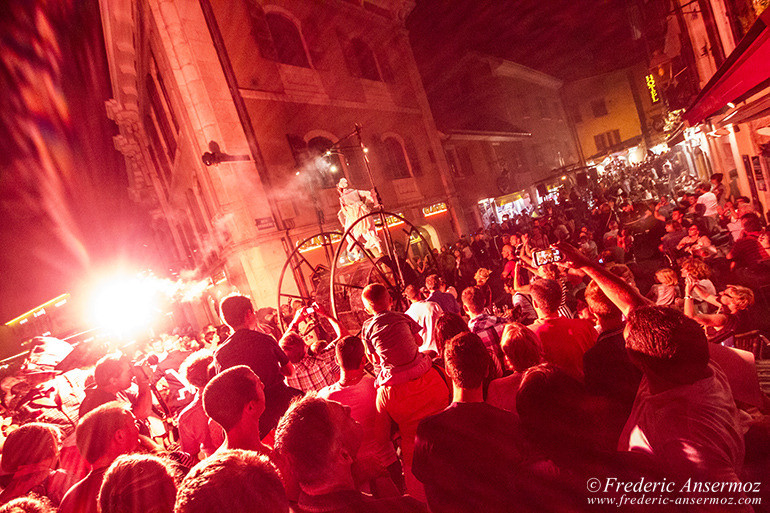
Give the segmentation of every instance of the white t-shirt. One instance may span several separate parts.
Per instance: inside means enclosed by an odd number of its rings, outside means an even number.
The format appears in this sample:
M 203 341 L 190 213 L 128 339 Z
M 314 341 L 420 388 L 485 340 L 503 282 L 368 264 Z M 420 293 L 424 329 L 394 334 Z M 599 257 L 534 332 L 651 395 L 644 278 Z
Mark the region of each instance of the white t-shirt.
M 436 320 L 443 311 L 439 305 L 432 301 L 423 300 L 412 303 L 405 313 L 421 326 L 422 330 L 419 333 L 423 340 L 422 344 L 419 348 L 419 352 L 425 352 L 429 350 L 439 353 L 434 338 Z
M 396 461 L 397 457 L 391 441 L 381 441 L 376 439 L 375 434 L 376 398 L 377 393 L 374 384 L 375 380 L 372 376 L 365 374 L 358 383 L 347 386 L 341 386 L 339 382 L 325 387 L 318 392 L 318 396 L 327 399 L 336 401 L 351 408 L 350 416 L 362 426 L 362 444 L 358 453 L 363 456 L 373 456 L 382 465 L 386 467 Z
M 619 440 L 618 451 L 644 452 L 662 463 L 676 475 L 691 475 L 715 481 L 736 482 L 743 463 L 744 453 L 743 437 L 746 427 L 735 404 L 727 379 L 719 367 L 712 363 L 709 367 L 714 375 L 689 385 L 680 386 L 655 394 L 651 393 L 647 378 L 643 377 L 631 412 Z
M 704 216 L 714 216 L 718 214 L 718 202 L 716 196 L 713 192 L 706 192 L 700 196 L 697 201 L 697 204 L 703 204 L 705 208 Z

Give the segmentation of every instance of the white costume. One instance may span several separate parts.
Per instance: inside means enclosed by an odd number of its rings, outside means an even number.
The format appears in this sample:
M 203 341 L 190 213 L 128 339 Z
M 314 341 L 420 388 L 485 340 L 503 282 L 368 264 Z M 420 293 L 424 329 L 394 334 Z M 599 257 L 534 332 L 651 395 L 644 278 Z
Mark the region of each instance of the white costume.
M 338 219 L 346 231 L 359 218 L 371 212 L 366 203 L 368 201 L 374 205 L 376 201 L 372 193 L 368 191 L 349 189 L 347 180 L 342 178 L 337 185 L 340 196 L 340 209 L 338 213 Z M 376 233 L 376 228 L 373 216 L 357 224 L 351 232 L 352 238 L 348 238 L 347 252 L 351 254 L 356 242 L 364 239 L 364 247 L 373 252 L 378 256 L 382 254 L 382 249 L 380 240 Z

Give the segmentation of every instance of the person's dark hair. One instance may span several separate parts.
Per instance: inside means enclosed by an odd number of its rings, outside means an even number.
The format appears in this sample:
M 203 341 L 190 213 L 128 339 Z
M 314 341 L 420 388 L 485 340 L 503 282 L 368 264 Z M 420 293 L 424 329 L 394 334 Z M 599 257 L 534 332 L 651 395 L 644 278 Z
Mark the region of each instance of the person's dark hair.
M 633 272 L 631 270 L 627 265 L 623 264 L 614 263 L 608 266 L 607 265 L 607 270 L 613 274 L 620 277 L 628 284 L 637 289 L 638 289 Z
M 433 291 L 437 290 L 440 285 L 440 280 L 438 274 L 432 274 L 427 276 L 425 280 L 425 285 L 428 290 Z
M 525 430 L 536 444 L 549 449 L 554 449 L 558 452 L 579 450 L 590 443 L 592 425 L 587 408 L 588 395 L 582 384 L 560 368 L 550 363 L 543 363 L 527 370 L 522 377 L 516 397 L 516 409 Z M 571 440 L 571 447 L 565 447 L 563 441 L 567 438 Z
M 225 431 L 229 431 L 240 421 L 244 408 L 249 402 L 260 399 L 257 389 L 257 376 L 252 369 L 245 365 L 238 365 L 225 370 L 210 380 L 203 392 L 203 404 L 204 410 L 209 417 L 222 426 Z
M 705 204 L 700 203 L 695 205 L 695 214 L 698 216 L 704 216 L 706 208 Z M 703 234 L 702 231 L 701 234 Z
M 190 355 L 186 358 L 180 367 L 180 374 L 192 385 L 199 389 L 203 389 L 213 376 L 213 355 L 210 350 L 202 349 Z
M 562 292 L 560 284 L 556 280 L 548 279 L 538 279 L 530 283 L 530 290 L 533 301 L 541 310 L 552 312 L 556 312 L 561 302 Z
M 10 433 L 3 444 L 0 466 L 5 473 L 15 473 L 20 466 L 39 463 L 50 458 L 55 458 L 59 451 L 59 441 L 61 434 L 57 426 L 45 423 L 33 422 L 21 426 Z
M 750 204 L 750 200 L 748 197 L 744 196 L 738 196 L 735 198 L 736 204 L 739 200 L 749 204 Z
M 278 313 L 276 309 L 272 307 L 262 307 L 264 308 L 259 308 L 256 312 L 259 322 L 265 324 L 275 324 Z
M 120 455 L 110 466 L 104 475 L 98 497 L 98 502 L 101 513 L 173 513 L 176 498 L 177 472 L 170 462 L 153 455 L 144 454 Z
M 761 231 L 762 227 L 760 219 L 757 214 L 753 212 L 750 212 L 742 215 L 740 219 L 742 223 L 744 231 L 750 232 L 754 232 Z
M 220 305 L 221 316 L 227 325 L 233 328 L 244 324 L 247 313 L 255 311 L 251 301 L 248 297 L 238 294 L 234 294 L 223 299 Z
M 174 513 L 212 513 L 216 512 L 239 513 L 288 513 L 289 506 L 285 491 L 277 472 L 267 457 L 256 452 L 241 450 L 230 450 L 215 454 L 196 465 L 179 485 Z
M 412 284 L 410 284 L 405 287 L 404 292 L 404 296 L 409 300 L 419 301 L 421 298 L 419 288 Z
M 219 338 L 219 345 L 223 344 L 230 335 L 232 331 L 230 327 L 226 324 L 222 324 L 217 327 L 217 334 Z
M 702 327 L 694 320 L 673 308 L 658 306 L 643 306 L 630 312 L 627 319 L 626 334 L 626 347 L 632 361 L 644 371 L 648 369 L 675 382 L 686 379 L 683 368 L 697 369 L 707 367 L 709 360 L 708 342 Z
M 20 497 L 12 500 L 5 504 L 0 506 L 0 513 L 56 513 L 56 509 L 49 499 L 47 497 L 31 494 L 24 497 Z
M 723 179 L 723 174 L 721 173 L 713 173 L 710 178 L 711 180 L 715 180 L 719 183 L 721 183 Z
M 342 368 L 346 370 L 356 370 L 360 368 L 365 356 L 363 343 L 359 337 L 351 336 L 346 336 L 337 342 L 335 349 L 337 360 Z
M 522 372 L 531 367 L 537 365 L 542 362 L 542 347 L 540 342 L 534 332 L 525 326 L 517 322 L 513 322 L 506 325 L 503 332 L 500 343 L 503 352 L 515 371 Z
M 606 249 L 601 252 L 600 257 L 601 262 L 605 265 L 614 264 L 612 263 L 617 263 L 617 259 L 613 251 L 609 249 Z
M 80 453 L 91 465 L 104 456 L 116 432 L 125 428 L 132 416 L 130 411 L 125 404 L 117 401 L 113 401 L 102 405 L 89 412 L 79 420 L 76 430 L 76 445 Z
M 469 331 L 467 324 L 460 315 L 448 312 L 442 312 L 436 320 L 434 335 L 434 340 L 436 343 L 439 356 L 443 355 L 445 345 L 448 340 L 461 333 Z
M 482 312 L 484 309 L 486 301 L 483 291 L 479 287 L 471 286 L 464 289 L 461 295 L 461 300 L 470 313 L 475 314 Z
M 705 193 L 706 192 L 710 191 L 711 187 L 708 183 L 701 183 L 697 186 L 697 190 Z
M 118 352 L 108 354 L 99 359 L 94 369 L 94 381 L 98 387 L 105 387 L 109 385 L 111 379 L 119 376 L 122 367 L 126 364 L 131 364 L 127 356 Z
M 446 344 L 444 350 L 444 361 L 447 374 L 458 387 L 467 390 L 472 390 L 481 387 L 484 379 L 488 374 L 490 363 L 490 356 L 479 336 L 473 333 L 462 333 L 450 339 Z
M 585 290 L 585 300 L 589 307 L 592 313 L 601 318 L 619 317 L 623 316 L 621 312 L 618 308 L 605 294 L 595 281 L 591 281 L 587 286 Z
M 279 422 L 275 434 L 275 450 L 285 459 L 297 481 L 301 484 L 311 485 L 324 482 L 327 478 L 331 455 L 339 441 L 339 430 L 332 417 L 327 401 L 312 394 L 308 394 L 291 405 Z
M 667 220 L 665 224 L 666 226 L 670 226 L 672 227 L 674 231 L 678 231 L 682 230 L 682 226 L 680 222 L 670 219 L 668 220 Z

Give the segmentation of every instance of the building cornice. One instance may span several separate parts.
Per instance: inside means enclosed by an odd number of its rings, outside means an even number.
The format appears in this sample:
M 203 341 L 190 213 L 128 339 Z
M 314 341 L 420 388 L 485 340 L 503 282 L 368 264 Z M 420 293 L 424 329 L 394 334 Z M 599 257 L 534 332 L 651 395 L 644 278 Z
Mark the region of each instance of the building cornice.
M 559 89 L 563 86 L 563 81 L 547 74 L 508 60 L 492 56 L 476 53 L 475 55 L 489 64 L 493 75 L 514 78 L 537 84 L 553 89 Z

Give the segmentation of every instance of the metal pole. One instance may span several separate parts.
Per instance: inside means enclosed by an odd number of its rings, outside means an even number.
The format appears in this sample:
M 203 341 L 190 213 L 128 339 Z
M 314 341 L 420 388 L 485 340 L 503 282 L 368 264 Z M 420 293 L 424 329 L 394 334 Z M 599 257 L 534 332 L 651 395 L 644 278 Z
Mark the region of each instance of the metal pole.
M 380 214 L 387 253 L 392 265 L 395 265 L 398 283 L 394 284 L 403 291 L 405 285 L 400 263 L 394 250 L 392 238 L 389 230 L 380 195 L 375 185 L 368 155 L 368 151 L 364 144 L 361 132 L 362 126 L 356 123 L 354 132 L 362 149 L 363 158 L 366 170 L 370 180 L 371 186 L 374 192 Z

